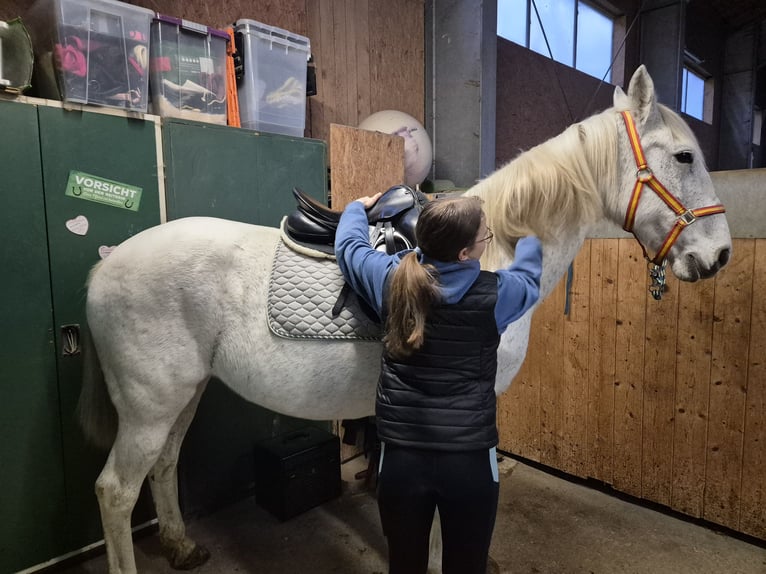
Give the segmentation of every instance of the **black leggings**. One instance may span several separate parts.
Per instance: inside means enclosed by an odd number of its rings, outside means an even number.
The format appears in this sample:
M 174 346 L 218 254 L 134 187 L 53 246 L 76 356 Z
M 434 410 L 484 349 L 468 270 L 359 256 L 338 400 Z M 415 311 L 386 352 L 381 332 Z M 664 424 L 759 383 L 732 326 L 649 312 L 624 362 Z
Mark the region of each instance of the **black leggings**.
M 389 574 L 425 574 L 428 566 L 430 532 L 435 509 L 439 509 L 442 530 L 443 552 L 442 558 L 443 574 L 486 574 L 488 553 L 495 522 L 499 490 L 495 450 L 489 449 L 479 451 L 457 452 L 434 451 L 384 445 L 378 484 L 378 502 L 383 530 L 388 540 L 389 558 Z

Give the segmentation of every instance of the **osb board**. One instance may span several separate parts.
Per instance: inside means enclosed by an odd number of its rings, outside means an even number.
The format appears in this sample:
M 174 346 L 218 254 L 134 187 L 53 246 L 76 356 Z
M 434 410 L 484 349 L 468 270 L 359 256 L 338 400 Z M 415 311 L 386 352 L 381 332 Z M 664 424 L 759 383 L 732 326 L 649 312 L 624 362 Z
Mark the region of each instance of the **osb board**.
M 384 191 L 390 187 L 404 182 L 404 141 L 402 137 L 374 132 L 331 123 L 330 132 L 331 203 L 334 210 L 341 210 L 350 202 L 359 197 L 371 195 L 379 191 Z
M 766 397 L 763 360 L 766 336 L 766 298 L 760 296 L 766 287 L 766 239 L 734 239 L 732 262 L 713 279 L 690 284 L 668 276 L 668 291 L 659 303 L 647 293 L 646 265 L 633 239 L 588 239 L 575 262 L 573 283 L 569 294 L 570 314 L 564 315 L 562 301 L 566 294 L 564 280 L 534 314 L 526 360 L 507 393 L 500 397 L 498 408 L 500 448 L 583 478 L 596 478 L 620 491 L 652 501 L 681 512 L 766 540 Z

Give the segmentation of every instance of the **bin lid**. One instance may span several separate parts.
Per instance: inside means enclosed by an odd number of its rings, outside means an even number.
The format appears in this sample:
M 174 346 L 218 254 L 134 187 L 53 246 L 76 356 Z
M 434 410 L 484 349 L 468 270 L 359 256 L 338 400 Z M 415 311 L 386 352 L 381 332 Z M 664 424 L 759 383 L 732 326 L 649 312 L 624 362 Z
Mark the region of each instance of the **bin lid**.
M 205 35 L 211 35 L 219 37 L 229 41 L 230 37 L 226 31 L 208 27 L 208 26 L 172 16 L 156 13 L 154 20 L 158 22 L 165 23 L 177 26 L 185 30 Z
M 235 23 L 235 31 L 253 34 L 281 43 L 303 49 L 310 50 L 310 42 L 308 37 L 300 35 L 278 27 L 265 24 L 254 20 L 246 19 L 238 19 Z

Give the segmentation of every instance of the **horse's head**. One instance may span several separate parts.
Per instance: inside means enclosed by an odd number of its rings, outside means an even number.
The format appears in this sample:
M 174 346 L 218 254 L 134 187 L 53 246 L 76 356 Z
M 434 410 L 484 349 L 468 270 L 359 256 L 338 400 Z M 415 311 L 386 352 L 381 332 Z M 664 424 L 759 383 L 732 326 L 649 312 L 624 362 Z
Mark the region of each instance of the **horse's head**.
M 692 281 L 713 276 L 728 262 L 731 254 L 731 239 L 727 221 L 707 170 L 702 152 L 690 128 L 676 113 L 657 103 L 653 83 L 644 66 L 640 66 L 632 77 L 627 94 L 618 87 L 614 95 L 614 105 L 618 112 L 620 152 L 619 197 L 609 211 L 625 229 L 632 232 L 643 247 L 648 258 L 658 265 L 667 260 L 675 276 L 683 281 Z

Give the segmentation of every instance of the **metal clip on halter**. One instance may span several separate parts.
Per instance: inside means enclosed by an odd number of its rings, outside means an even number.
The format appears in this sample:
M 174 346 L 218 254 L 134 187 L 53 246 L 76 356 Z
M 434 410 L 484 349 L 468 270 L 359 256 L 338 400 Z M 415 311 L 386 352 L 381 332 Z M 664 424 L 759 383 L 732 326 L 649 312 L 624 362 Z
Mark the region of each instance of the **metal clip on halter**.
M 651 261 L 648 262 L 648 269 L 651 282 L 649 290 L 653 298 L 658 301 L 662 299 L 662 295 L 665 289 L 666 281 L 666 271 L 667 260 L 663 260 L 661 264 L 658 265 Z
M 688 226 L 696 221 L 696 217 L 692 211 L 688 209 L 686 211 L 679 215 L 678 220 L 683 223 L 684 226 Z

